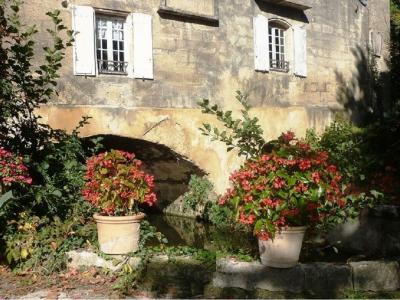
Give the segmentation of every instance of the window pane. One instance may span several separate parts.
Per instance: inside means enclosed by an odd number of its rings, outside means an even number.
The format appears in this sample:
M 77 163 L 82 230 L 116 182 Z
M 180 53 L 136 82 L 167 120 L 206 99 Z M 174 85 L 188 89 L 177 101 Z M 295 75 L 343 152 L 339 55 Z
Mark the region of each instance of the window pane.
M 99 70 L 103 73 L 112 73 L 116 72 L 118 73 L 126 71 L 123 63 L 125 58 L 124 51 L 125 47 L 124 42 L 124 19 L 116 17 L 101 16 L 96 19 L 97 28 L 96 33 L 97 44 L 96 42 L 97 52 L 96 50 L 97 59 L 104 61 L 99 66 Z

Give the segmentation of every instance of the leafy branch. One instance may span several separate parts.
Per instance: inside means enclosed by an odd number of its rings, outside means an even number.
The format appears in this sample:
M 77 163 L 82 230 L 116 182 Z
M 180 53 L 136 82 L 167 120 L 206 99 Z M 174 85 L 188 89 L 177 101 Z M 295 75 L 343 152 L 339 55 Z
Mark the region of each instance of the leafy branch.
M 203 123 L 203 127 L 199 128 L 203 135 L 210 136 L 213 141 L 218 140 L 226 144 L 228 152 L 238 148 L 239 155 L 244 156 L 248 159 L 260 155 L 266 142 L 263 137 L 263 131 L 259 123 L 259 119 L 256 117 L 250 117 L 249 112 L 251 108 L 247 101 L 247 95 L 242 94 L 239 90 L 236 93 L 236 100 L 240 102 L 243 107 L 241 111 L 241 118 L 235 119 L 232 115 L 232 111 L 227 111 L 225 112 L 216 105 L 211 106 L 208 99 L 205 99 L 197 104 L 203 109 L 202 112 L 208 114 L 215 115 L 219 121 L 223 123 L 224 127 L 228 130 L 220 130 L 216 127 L 212 127 L 209 123 Z

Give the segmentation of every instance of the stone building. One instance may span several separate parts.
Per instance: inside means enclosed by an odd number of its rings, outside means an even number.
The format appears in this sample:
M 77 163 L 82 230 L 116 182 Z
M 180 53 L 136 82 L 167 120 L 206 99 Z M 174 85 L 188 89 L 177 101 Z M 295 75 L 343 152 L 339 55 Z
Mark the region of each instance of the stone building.
M 388 53 L 389 25 L 389 0 L 146 0 L 25 0 L 23 14 L 28 23 L 39 24 L 38 46 L 45 46 L 49 38 L 45 31 L 51 23 L 44 13 L 58 7 L 67 26 L 75 30 L 75 45 L 68 50 L 59 81 L 59 96 L 51 106 L 43 107 L 41 113 L 53 127 L 72 129 L 84 114 L 94 117 L 81 133 L 86 136 L 105 135 L 107 146 L 129 148 L 146 161 L 156 176 L 165 198 L 172 199 L 183 190 L 191 173 L 207 173 L 219 193 L 226 188 L 230 172 L 240 165 L 235 153 L 227 155 L 225 145 L 201 135 L 198 129 L 205 122 L 215 122 L 214 118 L 201 113 L 196 103 L 205 97 L 227 109 L 236 110 L 240 108 L 234 99 L 236 89 L 247 93 L 255 115 L 259 117 L 267 138 L 274 138 L 282 132 L 291 129 L 301 136 L 310 126 L 320 131 L 331 121 L 334 111 L 344 109 L 354 115 L 359 107 L 368 109 L 367 101 L 371 94 L 367 72 L 369 56 L 375 57 L 379 70 L 385 72 Z

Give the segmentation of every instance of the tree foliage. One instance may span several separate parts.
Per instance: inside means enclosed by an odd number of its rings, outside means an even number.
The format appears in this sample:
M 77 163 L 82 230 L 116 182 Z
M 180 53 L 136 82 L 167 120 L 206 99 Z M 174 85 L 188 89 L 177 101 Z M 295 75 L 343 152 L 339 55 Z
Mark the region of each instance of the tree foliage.
M 44 63 L 39 66 L 34 66 L 35 50 L 35 42 L 34 37 L 37 32 L 36 25 L 28 26 L 23 24 L 19 15 L 22 2 L 17 0 L 0 0 L 0 62 L 1 66 L 0 73 L 0 146 L 20 154 L 32 154 L 42 149 L 50 141 L 59 138 L 64 132 L 53 129 L 40 121 L 41 117 L 34 113 L 40 106 L 48 103 L 57 93 L 55 88 L 59 77 L 58 72 L 65 54 L 66 47 L 70 46 L 72 41 L 72 31 L 68 30 L 62 23 L 59 10 L 47 13 L 55 26 L 51 29 L 46 29 L 52 40 L 52 45 L 43 47 L 44 55 Z M 67 36 L 66 42 L 61 38 L 63 34 Z

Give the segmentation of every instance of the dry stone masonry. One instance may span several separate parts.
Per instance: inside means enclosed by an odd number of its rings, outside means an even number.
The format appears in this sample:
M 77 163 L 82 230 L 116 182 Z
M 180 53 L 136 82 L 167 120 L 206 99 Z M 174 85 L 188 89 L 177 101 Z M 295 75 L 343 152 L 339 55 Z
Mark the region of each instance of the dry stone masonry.
M 48 43 L 50 37 L 45 30 L 51 24 L 44 12 L 59 8 L 66 25 L 75 30 L 75 46 L 68 50 L 59 81 L 59 95 L 52 105 L 42 108 L 41 113 L 51 126 L 69 129 L 74 128 L 82 115 L 92 115 L 91 123 L 81 131 L 86 136 L 105 134 L 162 144 L 185 157 L 207 173 L 219 194 L 227 187 L 229 173 L 240 164 L 235 153 L 227 154 L 224 144 L 214 143 L 200 135 L 198 129 L 204 123 L 211 123 L 214 119 L 201 113 L 196 103 L 206 97 L 228 109 L 239 109 L 233 98 L 236 89 L 249 94 L 249 101 L 254 106 L 253 113 L 259 117 L 267 139 L 276 137 L 283 131 L 294 129 L 298 135 L 303 135 L 307 128 L 313 127 L 320 130 L 330 122 L 335 111 L 345 109 L 355 120 L 364 113 L 355 109 L 371 95 L 366 74 L 368 58 L 367 48 L 372 49 L 379 71 L 387 72 L 386 59 L 388 55 L 389 25 L 389 0 L 371 0 L 364 3 L 358 0 L 255 0 L 243 1 L 221 0 L 163 0 L 133 1 L 89 0 L 26 0 L 23 8 L 24 22 L 39 24 L 38 49 Z M 383 95 L 389 90 L 384 87 Z

